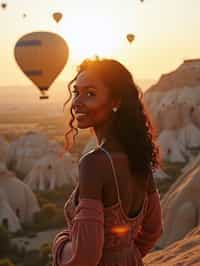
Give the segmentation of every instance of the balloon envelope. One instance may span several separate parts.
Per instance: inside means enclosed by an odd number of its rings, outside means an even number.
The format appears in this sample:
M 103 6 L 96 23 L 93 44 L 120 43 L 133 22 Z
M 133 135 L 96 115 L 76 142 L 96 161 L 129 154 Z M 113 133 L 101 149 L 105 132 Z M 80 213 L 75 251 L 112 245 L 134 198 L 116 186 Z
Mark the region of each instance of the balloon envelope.
M 61 12 L 55 12 L 54 14 L 53 12 L 53 17 L 56 22 L 58 23 L 62 18 L 62 16 L 63 16 Z
M 127 36 L 126 37 L 130 44 L 131 43 L 132 43 L 135 38 L 134 34 L 127 34 Z
M 7 6 L 8 5 L 4 2 L 2 2 L 1 5 L 2 9 L 5 9 Z
M 39 89 L 44 96 L 41 98 L 46 98 L 45 93 L 62 70 L 67 62 L 69 54 L 69 50 L 68 46 L 63 38 L 58 35 L 54 33 L 48 32 L 34 32 L 25 35 L 17 41 L 14 52 L 15 58 L 19 66 L 24 73 Z

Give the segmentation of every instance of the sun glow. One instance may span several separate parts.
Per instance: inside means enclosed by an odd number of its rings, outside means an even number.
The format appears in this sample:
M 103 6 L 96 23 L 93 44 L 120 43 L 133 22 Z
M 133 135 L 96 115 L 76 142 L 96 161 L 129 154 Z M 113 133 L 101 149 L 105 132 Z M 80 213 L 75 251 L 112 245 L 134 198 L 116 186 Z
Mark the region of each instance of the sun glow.
M 69 27 L 66 23 L 62 25 L 61 30 L 62 35 L 68 40 L 69 45 L 71 48 L 71 55 L 75 61 L 80 61 L 85 58 L 97 55 L 101 57 L 112 57 L 115 55 L 118 48 L 121 42 L 122 37 L 120 35 L 113 26 L 112 19 L 105 16 L 103 19 L 99 17 L 90 15 L 90 16 L 84 18 L 79 16 L 77 21 L 73 21 L 73 27 Z M 82 20 L 85 22 L 81 24 Z
M 76 70 L 76 66 L 85 58 L 95 55 L 102 57 L 109 57 L 117 59 L 128 67 L 137 79 L 155 79 L 159 78 L 161 74 L 169 72 L 178 67 L 184 59 L 199 58 L 200 35 L 199 32 L 199 18 L 200 0 L 191 0 L 164 1 L 156 0 L 140 2 L 139 0 L 123 0 L 95 0 L 80 0 L 66 1 L 62 0 L 54 1 L 34 1 L 16 0 L 14 1 L 9 1 L 8 8 L 0 13 L 0 24 L 7 26 L 2 26 L 0 30 L 2 38 L 0 45 L 0 53 L 1 85 L 20 84 L 29 84 L 27 78 L 19 70 L 13 58 L 13 48 L 16 42 L 21 36 L 34 31 L 48 31 L 57 33 L 63 37 L 69 45 L 70 51 L 69 60 L 63 72 L 59 75 L 58 80 L 66 80 L 66 76 L 69 80 Z M 52 13 L 57 11 L 62 12 L 63 16 L 62 20 L 58 24 L 53 20 Z M 127 43 L 126 36 L 127 32 L 135 34 L 135 41 L 131 46 Z M 26 19 L 21 16 L 25 11 L 27 15 Z

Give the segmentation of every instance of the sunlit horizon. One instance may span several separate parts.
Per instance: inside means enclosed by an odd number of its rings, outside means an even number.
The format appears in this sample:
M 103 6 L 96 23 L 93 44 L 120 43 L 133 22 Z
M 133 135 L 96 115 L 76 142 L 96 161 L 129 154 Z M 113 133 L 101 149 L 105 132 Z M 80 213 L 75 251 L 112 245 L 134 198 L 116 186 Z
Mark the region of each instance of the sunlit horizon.
M 6 26 L 0 28 L 1 35 L 3 39 L 0 44 L 0 61 L 1 77 L 0 86 L 17 85 L 28 85 L 32 84 L 25 76 L 18 67 L 14 59 L 13 52 L 15 44 L 20 37 L 32 31 L 48 31 L 55 32 L 62 36 L 68 43 L 70 50 L 70 56 L 67 65 L 57 79 L 59 81 L 69 80 L 75 71 L 78 64 L 85 58 L 97 55 L 102 57 L 114 58 L 122 62 L 133 74 L 135 80 L 143 79 L 158 80 L 162 74 L 172 71 L 176 68 L 186 59 L 196 58 L 200 57 L 200 33 L 199 29 L 200 23 L 199 15 L 200 5 L 200 1 L 196 0 L 171 0 L 167 1 L 153 0 L 147 0 L 142 3 L 138 0 L 124 0 L 123 3 L 119 0 L 107 1 L 95 1 L 87 0 L 83 2 L 78 0 L 73 1 L 67 4 L 63 1 L 35 1 L 15 0 L 15 4 L 13 1 L 5 1 L 8 3 L 7 10 L 0 10 L 0 24 Z M 64 15 L 62 21 L 57 25 L 51 16 L 54 11 L 61 11 Z M 136 37 L 134 42 L 130 45 L 126 39 L 126 34 L 130 32 L 134 33 Z M 21 17 L 23 13 L 27 14 L 26 18 Z

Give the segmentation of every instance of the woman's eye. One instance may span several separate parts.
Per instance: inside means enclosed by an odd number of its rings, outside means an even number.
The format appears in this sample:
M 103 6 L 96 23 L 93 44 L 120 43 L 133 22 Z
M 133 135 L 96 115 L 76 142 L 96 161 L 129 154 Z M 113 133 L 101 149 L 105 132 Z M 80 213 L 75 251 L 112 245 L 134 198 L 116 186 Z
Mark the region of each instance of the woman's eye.
M 87 96 L 90 96 L 88 97 L 93 96 L 95 95 L 95 94 L 91 92 L 87 92 Z

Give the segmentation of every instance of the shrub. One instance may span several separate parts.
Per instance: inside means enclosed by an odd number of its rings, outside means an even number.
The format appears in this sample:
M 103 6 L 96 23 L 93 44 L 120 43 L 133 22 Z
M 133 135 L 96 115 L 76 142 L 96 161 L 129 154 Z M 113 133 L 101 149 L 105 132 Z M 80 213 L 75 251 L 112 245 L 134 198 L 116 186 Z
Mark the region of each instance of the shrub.
M 57 209 L 55 204 L 51 203 L 49 203 L 44 205 L 43 204 L 42 210 L 41 210 L 46 217 L 51 218 L 55 216 L 56 212 Z
M 63 209 L 57 209 L 56 205 L 54 204 L 45 204 L 38 213 L 35 213 L 34 218 L 34 228 L 37 230 L 46 230 L 52 228 L 64 227 L 65 223 Z
M 63 209 L 64 204 L 74 188 L 75 187 L 71 184 L 66 184 L 59 188 L 55 188 L 54 190 L 38 191 L 35 192 L 37 198 L 39 202 L 41 207 L 46 204 L 49 203 L 53 203 L 57 205 L 58 207 L 62 207 Z
M 46 243 L 44 243 L 40 248 L 40 260 L 42 265 L 50 265 L 51 261 L 51 248 L 50 244 Z
M 14 266 L 14 265 L 11 261 L 10 259 L 6 258 L 2 259 L 0 259 L 0 266 Z
M 0 244 L 1 242 L 0 249 L 0 253 L 1 255 L 6 254 L 9 250 L 11 246 L 10 234 L 9 233 L 7 229 L 2 225 L 0 225 Z

